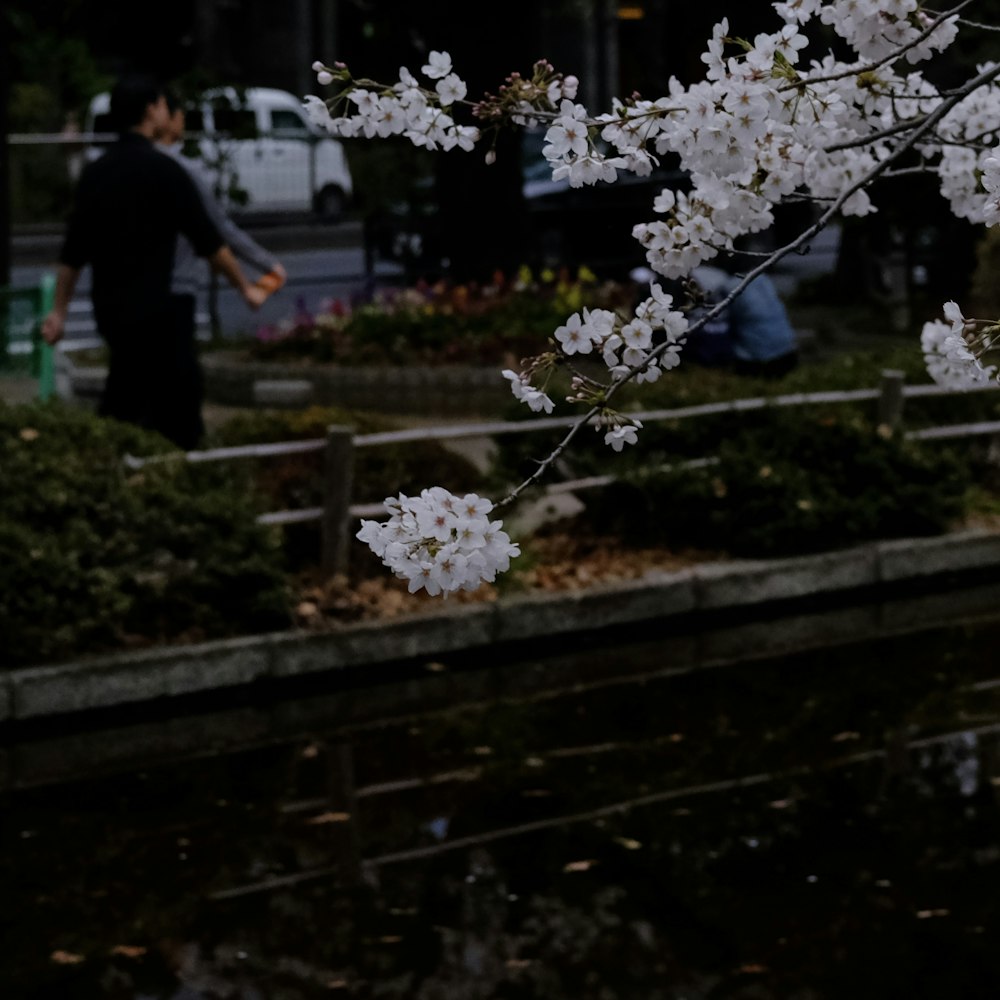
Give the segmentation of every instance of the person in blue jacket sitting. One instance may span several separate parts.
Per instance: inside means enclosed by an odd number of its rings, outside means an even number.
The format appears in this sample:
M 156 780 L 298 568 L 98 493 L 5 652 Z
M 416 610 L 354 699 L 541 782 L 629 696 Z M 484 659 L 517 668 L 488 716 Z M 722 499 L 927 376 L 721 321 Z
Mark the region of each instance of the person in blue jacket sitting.
M 765 273 L 755 278 L 727 308 L 724 313 L 691 337 L 685 351 L 691 359 L 706 365 L 726 365 L 739 374 L 779 378 L 795 368 L 799 362 L 798 340 L 783 303 L 770 277 Z M 702 265 L 695 269 L 692 278 L 705 296 L 707 305 L 718 302 L 737 286 L 742 278 L 736 273 L 736 255 L 720 255 L 719 262 L 722 266 Z

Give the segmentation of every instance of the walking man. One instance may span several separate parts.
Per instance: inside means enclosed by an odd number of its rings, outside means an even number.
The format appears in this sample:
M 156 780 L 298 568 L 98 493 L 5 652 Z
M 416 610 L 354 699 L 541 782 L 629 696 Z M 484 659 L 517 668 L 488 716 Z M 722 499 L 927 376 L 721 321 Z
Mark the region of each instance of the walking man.
M 238 290 L 252 310 L 265 300 L 267 292 L 249 282 L 206 211 L 196 189 L 183 167 L 153 145 L 169 118 L 164 89 L 150 77 L 132 76 L 121 79 L 111 93 L 111 113 L 120 137 L 115 144 L 82 170 L 59 258 L 54 307 L 42 324 L 42 337 L 51 345 L 63 337 L 68 307 L 83 267 L 90 265 L 94 318 L 109 351 L 108 373 L 98 413 L 160 432 L 183 449 L 196 448 L 202 435 L 201 376 L 193 328 L 179 313 L 170 289 L 178 235 L 186 237 L 197 255 L 205 258 Z

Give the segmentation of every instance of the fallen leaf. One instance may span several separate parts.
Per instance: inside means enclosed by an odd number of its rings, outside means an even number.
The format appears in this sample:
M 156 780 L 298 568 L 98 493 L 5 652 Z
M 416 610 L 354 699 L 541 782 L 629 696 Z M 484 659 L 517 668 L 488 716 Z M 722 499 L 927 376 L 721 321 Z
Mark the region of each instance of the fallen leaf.
M 50 960 L 58 964 L 67 965 L 79 964 L 85 961 L 85 957 L 79 954 L 73 953 L 63 950 L 56 950 L 50 954 Z
M 36 429 L 27 427 L 21 429 L 19 433 L 20 438 L 24 441 L 29 442 L 36 440 L 39 436 L 39 431 Z
M 832 737 L 832 741 L 837 742 L 843 742 L 861 739 L 861 734 L 855 731 L 845 731 L 837 734 Z
M 774 809 L 785 809 L 789 807 L 792 800 L 788 799 L 778 799 L 780 800 L 775 800 L 769 803 L 769 806 Z
M 641 849 L 642 843 L 637 840 L 625 837 L 614 837 L 614 841 L 627 850 L 636 850 Z
M 335 812 L 331 811 L 322 813 L 305 820 L 306 825 L 321 825 L 325 824 L 346 822 L 351 819 L 351 814 L 347 812 Z
M 385 935 L 378 939 L 380 943 L 387 944 L 393 944 L 401 942 L 403 940 L 402 936 L 396 935 Z
M 505 963 L 507 968 L 512 969 L 521 969 L 526 968 L 534 964 L 533 960 L 529 959 L 510 958 Z
M 147 952 L 147 948 L 140 946 L 118 945 L 112 948 L 110 954 L 130 958 L 142 958 Z
M 598 863 L 596 859 L 586 859 L 567 863 L 562 870 L 567 873 L 586 871 Z
M 768 970 L 767 966 L 756 963 L 750 963 L 739 966 L 738 972 L 744 974 L 762 974 L 767 972 Z

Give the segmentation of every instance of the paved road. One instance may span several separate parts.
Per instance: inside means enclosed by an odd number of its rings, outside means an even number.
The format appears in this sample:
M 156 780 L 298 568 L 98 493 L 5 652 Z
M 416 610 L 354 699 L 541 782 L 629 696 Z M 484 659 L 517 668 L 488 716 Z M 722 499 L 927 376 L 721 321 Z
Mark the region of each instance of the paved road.
M 332 227 L 302 226 L 264 227 L 252 230 L 252 235 L 281 261 L 289 274 L 289 282 L 256 313 L 251 312 L 239 296 L 223 280 L 218 293 L 218 311 L 222 336 L 233 338 L 254 335 L 261 326 L 279 323 L 291 317 L 301 308 L 316 313 L 329 299 L 354 297 L 373 288 L 399 284 L 403 270 L 397 265 L 376 260 L 370 275 L 366 273 L 360 226 L 348 223 Z M 11 283 L 15 286 L 36 284 L 43 273 L 54 271 L 61 236 L 55 231 L 15 239 Z M 89 270 L 84 270 L 71 306 L 66 339 L 67 346 L 78 346 L 97 341 L 89 299 Z M 210 329 L 210 294 L 207 280 L 198 297 L 199 330 L 206 337 Z
M 246 223 L 247 230 L 281 260 L 289 274 L 289 282 L 255 314 L 224 281 L 219 284 L 216 300 L 221 335 L 232 340 L 255 335 L 259 329 L 291 320 L 300 310 L 316 314 L 331 300 L 369 294 L 373 289 L 402 283 L 403 269 L 394 263 L 376 260 L 369 275 L 366 270 L 361 223 L 351 221 L 334 226 L 292 221 L 263 224 Z M 31 232 L 14 234 L 12 284 L 16 286 L 36 284 L 43 273 L 53 271 L 61 239 L 61 227 L 53 226 Z M 834 226 L 816 236 L 808 254 L 785 257 L 773 274 L 780 294 L 788 296 L 803 278 L 830 271 L 835 264 L 839 232 Z M 65 344 L 69 348 L 100 344 L 92 318 L 89 296 L 89 271 L 84 271 L 71 307 Z M 199 335 L 206 340 L 211 333 L 211 295 L 207 282 L 199 294 L 198 313 Z

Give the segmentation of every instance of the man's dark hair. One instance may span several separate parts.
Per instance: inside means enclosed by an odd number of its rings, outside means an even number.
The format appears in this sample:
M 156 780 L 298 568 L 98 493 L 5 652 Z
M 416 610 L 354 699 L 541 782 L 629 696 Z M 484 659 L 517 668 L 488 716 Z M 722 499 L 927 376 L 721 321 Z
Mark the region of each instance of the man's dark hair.
M 157 102 L 164 93 L 163 85 L 151 76 L 143 74 L 130 74 L 120 78 L 111 91 L 110 100 L 110 111 L 112 124 L 117 131 L 124 133 L 142 122 L 147 107 Z

